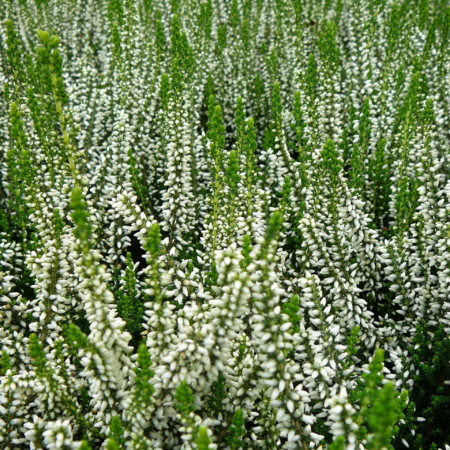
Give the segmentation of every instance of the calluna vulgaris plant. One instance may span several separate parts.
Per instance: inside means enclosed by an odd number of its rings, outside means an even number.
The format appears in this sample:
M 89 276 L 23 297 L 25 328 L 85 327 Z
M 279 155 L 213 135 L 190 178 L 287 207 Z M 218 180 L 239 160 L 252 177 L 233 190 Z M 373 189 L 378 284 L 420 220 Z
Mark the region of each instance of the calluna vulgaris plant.
M 450 449 L 450 177 L 449 162 L 450 8 L 444 0 L 2 0 L 0 12 L 0 449 L 373 449 Z

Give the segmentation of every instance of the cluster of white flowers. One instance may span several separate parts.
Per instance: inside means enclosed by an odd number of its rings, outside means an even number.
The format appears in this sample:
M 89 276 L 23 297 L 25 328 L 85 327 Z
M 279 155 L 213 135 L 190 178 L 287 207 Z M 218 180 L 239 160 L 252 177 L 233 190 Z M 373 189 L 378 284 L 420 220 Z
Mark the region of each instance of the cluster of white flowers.
M 5 449 L 188 449 L 243 448 L 330 449 L 448 448 L 450 397 L 450 212 L 449 146 L 450 12 L 445 0 L 276 0 L 4 0 L 0 10 L 0 448 Z

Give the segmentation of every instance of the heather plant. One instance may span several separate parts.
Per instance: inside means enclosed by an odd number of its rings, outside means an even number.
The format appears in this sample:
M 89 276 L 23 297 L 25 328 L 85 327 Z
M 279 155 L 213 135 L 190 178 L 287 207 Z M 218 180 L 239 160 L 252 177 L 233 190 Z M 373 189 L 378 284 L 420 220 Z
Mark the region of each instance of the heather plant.
M 3 0 L 0 10 L 0 448 L 5 449 L 309 449 L 450 449 L 450 231 L 449 128 L 450 8 L 445 0 L 185 0 Z

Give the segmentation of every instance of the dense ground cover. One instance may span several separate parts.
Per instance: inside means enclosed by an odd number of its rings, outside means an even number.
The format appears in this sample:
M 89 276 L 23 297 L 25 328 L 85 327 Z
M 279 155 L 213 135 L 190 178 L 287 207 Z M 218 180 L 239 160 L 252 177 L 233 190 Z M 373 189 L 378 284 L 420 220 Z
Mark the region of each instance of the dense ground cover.
M 305 449 L 450 448 L 450 328 L 449 31 L 450 11 L 446 0 L 3 0 L 0 11 L 0 443 L 1 449 L 122 449 L 222 448 Z

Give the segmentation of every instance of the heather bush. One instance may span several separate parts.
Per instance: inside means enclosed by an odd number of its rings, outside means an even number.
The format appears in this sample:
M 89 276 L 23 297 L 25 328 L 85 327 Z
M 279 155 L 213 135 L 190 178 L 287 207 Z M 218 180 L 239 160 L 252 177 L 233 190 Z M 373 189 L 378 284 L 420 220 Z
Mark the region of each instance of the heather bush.
M 5 449 L 346 449 L 450 449 L 450 201 L 449 156 L 450 8 L 444 0 L 5 0 L 0 7 L 0 448 Z

